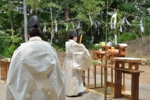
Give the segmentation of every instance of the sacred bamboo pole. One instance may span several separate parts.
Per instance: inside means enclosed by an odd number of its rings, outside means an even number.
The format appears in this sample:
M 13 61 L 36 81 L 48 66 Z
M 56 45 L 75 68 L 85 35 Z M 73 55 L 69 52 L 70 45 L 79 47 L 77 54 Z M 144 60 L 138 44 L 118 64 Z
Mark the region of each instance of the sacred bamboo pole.
M 85 71 L 82 71 L 82 78 L 84 86 L 86 85 L 85 82 Z M 79 45 L 80 43 L 81 45 L 82 39 L 82 35 L 80 35 Z
M 105 24 L 106 28 L 105 33 L 106 31 L 105 35 L 106 33 L 105 38 L 105 60 L 104 73 L 104 100 L 107 100 L 107 59 L 106 52 L 107 48 L 106 47 L 107 41 L 107 37 L 108 29 L 107 31 L 108 25 L 108 0 L 106 2 L 106 20 Z

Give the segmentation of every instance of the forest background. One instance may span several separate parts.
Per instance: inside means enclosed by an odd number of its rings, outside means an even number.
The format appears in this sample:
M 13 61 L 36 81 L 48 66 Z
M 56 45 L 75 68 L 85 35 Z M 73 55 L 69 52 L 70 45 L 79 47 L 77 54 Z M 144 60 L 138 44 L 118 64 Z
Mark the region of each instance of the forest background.
M 37 15 L 40 20 L 40 26 L 42 33 L 42 39 L 49 42 L 59 51 L 64 51 L 65 45 L 65 41 L 67 41 L 68 37 L 67 33 L 70 29 L 74 28 L 78 30 L 78 36 L 83 35 L 82 43 L 89 49 L 93 49 L 93 44 L 102 42 L 103 41 L 114 43 L 115 35 L 117 35 L 117 43 L 122 43 L 140 38 L 142 38 L 141 43 L 150 33 L 149 25 L 150 21 L 150 0 L 1 0 L 0 3 L 0 57 L 11 57 L 15 49 L 22 43 L 28 40 L 27 37 L 27 26 L 29 18 L 33 15 Z M 107 5 L 106 1 L 108 1 L 108 6 Z M 109 32 L 106 34 L 106 30 Z M 109 39 L 106 41 L 106 37 Z M 108 19 L 106 18 L 108 15 Z

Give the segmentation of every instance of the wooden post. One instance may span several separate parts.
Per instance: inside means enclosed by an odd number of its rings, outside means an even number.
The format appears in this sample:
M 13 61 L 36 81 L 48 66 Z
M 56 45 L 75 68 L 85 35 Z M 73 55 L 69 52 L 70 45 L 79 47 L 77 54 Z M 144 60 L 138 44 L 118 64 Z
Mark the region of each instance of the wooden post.
M 79 43 L 83 42 L 82 41 L 82 35 L 80 35 L 80 39 Z

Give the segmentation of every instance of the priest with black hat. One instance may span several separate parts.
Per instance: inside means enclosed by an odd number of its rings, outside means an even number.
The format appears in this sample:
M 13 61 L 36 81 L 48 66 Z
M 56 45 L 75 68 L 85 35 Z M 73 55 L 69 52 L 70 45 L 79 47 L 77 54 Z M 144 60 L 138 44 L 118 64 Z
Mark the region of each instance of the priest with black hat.
M 40 36 L 41 36 L 41 33 L 39 20 L 37 16 L 32 16 L 29 21 L 28 28 L 28 33 L 29 41 L 26 42 L 21 44 L 15 51 L 12 57 L 11 63 L 10 63 L 7 81 L 6 100 L 65 100 L 65 99 L 64 76 L 63 76 L 57 54 L 55 50 L 49 43 L 42 40 Z

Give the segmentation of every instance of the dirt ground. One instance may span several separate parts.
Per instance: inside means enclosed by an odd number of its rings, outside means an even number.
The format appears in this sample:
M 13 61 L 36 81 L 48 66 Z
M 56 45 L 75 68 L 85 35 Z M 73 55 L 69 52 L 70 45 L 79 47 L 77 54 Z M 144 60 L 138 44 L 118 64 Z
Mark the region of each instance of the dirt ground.
M 128 42 L 127 41 L 128 47 L 126 49 L 126 56 L 132 57 L 143 58 L 150 58 L 150 35 L 148 36 L 141 38 Z M 140 82 L 150 83 L 150 66 L 141 66 L 140 64 L 139 70 L 144 71 L 144 72 L 140 74 Z M 127 78 L 131 78 L 129 77 L 127 76 Z
M 128 47 L 126 49 L 127 56 L 137 57 L 144 58 L 149 58 L 150 56 L 150 35 L 142 38 L 141 38 L 128 42 L 127 41 Z
M 138 39 L 133 41 L 127 42 L 128 46 L 126 49 L 126 56 L 130 57 L 143 58 L 149 58 L 150 56 L 150 36 L 146 36 L 148 37 L 140 38 Z M 144 72 L 140 74 L 140 78 L 139 81 L 142 82 L 146 83 L 150 83 L 150 66 L 141 66 L 140 64 L 139 69 L 139 70 L 144 71 Z M 62 67 L 63 63 L 65 56 L 65 52 L 57 52 L 61 65 Z M 126 74 L 126 78 L 129 79 L 131 78 L 130 75 Z M 97 69 L 98 72 L 100 72 L 99 70 L 101 69 Z M 90 51 L 91 55 L 92 57 L 92 54 Z

